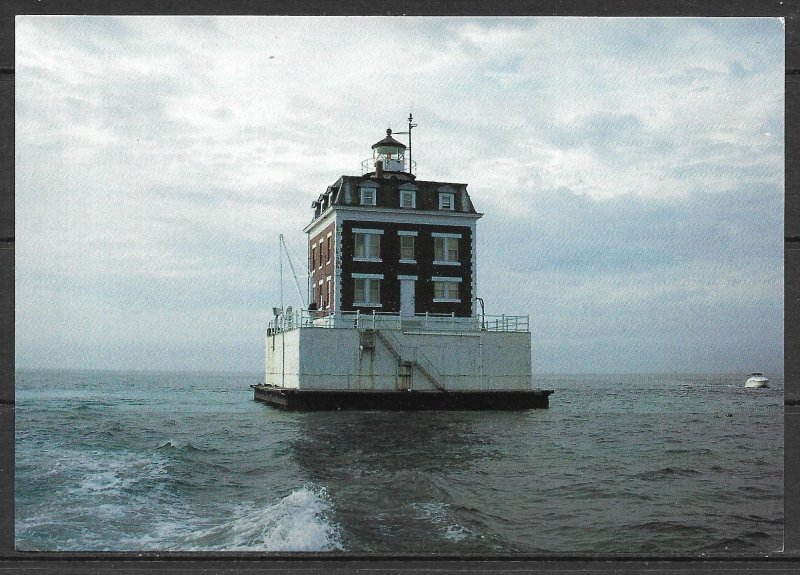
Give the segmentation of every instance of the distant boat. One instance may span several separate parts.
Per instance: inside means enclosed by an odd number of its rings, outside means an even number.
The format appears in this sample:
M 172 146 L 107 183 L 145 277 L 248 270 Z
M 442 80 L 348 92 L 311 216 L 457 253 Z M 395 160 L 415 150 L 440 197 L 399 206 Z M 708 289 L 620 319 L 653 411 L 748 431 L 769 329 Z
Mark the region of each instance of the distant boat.
M 745 388 L 764 388 L 768 387 L 768 379 L 761 373 L 757 372 L 750 374 L 745 384 Z

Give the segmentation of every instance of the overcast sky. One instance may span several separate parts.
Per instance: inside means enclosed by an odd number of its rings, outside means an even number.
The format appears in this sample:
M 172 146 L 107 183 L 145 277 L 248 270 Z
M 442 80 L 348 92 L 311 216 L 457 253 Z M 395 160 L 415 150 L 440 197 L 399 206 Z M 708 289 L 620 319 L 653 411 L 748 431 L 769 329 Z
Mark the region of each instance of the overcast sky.
M 623 372 L 783 372 L 784 28 L 779 19 L 419 18 L 346 18 L 18 17 L 16 23 L 16 350 L 18 366 L 237 371 L 262 371 L 264 329 L 278 300 L 277 237 L 281 232 L 303 266 L 311 202 L 342 174 L 356 175 L 387 127 L 401 131 L 410 110 L 415 118 L 413 153 L 420 179 L 467 183 L 476 208 L 485 215 L 478 223 L 478 290 L 491 314 L 531 315 L 534 373 Z M 292 279 L 285 277 L 287 300 L 296 293 Z

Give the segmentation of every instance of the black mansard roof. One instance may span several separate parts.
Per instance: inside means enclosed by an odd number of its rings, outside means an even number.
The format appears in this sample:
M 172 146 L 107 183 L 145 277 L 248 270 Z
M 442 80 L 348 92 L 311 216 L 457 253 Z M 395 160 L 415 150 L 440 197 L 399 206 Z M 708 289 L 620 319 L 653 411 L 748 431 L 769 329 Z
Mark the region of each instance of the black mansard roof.
M 400 188 L 415 190 L 415 208 L 402 208 L 406 210 L 426 210 L 435 211 L 439 210 L 439 193 L 444 192 L 454 193 L 455 212 L 475 214 L 477 213 L 466 189 L 467 184 L 459 183 L 398 179 L 394 178 L 377 178 L 367 175 L 363 176 L 342 176 L 312 203 L 315 219 L 332 206 L 347 206 L 356 207 L 360 206 L 360 187 L 377 188 L 375 207 L 400 209 Z

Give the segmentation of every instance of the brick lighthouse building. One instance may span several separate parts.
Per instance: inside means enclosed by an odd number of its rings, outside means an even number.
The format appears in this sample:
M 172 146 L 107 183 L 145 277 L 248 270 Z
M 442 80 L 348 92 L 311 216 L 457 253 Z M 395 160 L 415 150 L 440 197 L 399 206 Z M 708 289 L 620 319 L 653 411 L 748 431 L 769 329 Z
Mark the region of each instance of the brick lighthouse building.
M 408 146 L 395 139 L 388 128 L 385 138 L 372 145 L 372 157 L 362 163 L 362 175 L 342 175 L 312 203 L 313 217 L 304 230 L 308 237 L 308 310 L 278 310 L 267 331 L 265 384 L 254 386 L 256 399 L 287 409 L 521 409 L 547 406 L 550 391 L 531 388 L 531 339 L 528 316 L 485 316 L 478 307 L 477 286 L 477 222 L 483 215 L 477 212 L 464 183 L 418 180 L 410 152 L 410 133 L 414 125 L 409 115 Z
M 417 181 L 405 156 L 407 146 L 392 138 L 391 130 L 387 130 L 387 137 L 372 146 L 374 170 L 360 176 L 342 176 L 313 202 L 314 218 L 305 229 L 309 237 L 310 299 L 320 311 L 334 314 L 338 311 L 394 313 L 409 318 L 423 313 L 461 317 L 475 317 L 476 294 L 475 243 L 476 222 L 483 215 L 477 213 L 469 197 L 466 184 L 431 181 Z

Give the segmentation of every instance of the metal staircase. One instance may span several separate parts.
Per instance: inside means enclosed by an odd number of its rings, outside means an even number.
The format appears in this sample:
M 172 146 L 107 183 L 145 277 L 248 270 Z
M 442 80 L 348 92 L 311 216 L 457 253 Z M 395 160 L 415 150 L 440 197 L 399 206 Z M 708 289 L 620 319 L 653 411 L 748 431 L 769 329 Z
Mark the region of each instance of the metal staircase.
M 403 346 L 392 334 L 376 329 L 374 330 L 365 330 L 365 332 L 372 332 L 381 342 L 397 361 L 402 380 L 406 382 L 410 381 L 411 368 L 416 367 L 435 387 L 441 391 L 447 391 L 446 387 L 441 383 L 442 376 L 424 353 L 418 348 L 413 348 L 412 359 L 405 359 L 403 356 Z M 407 385 L 403 388 L 408 389 Z
M 414 348 L 414 358 L 413 363 L 422 374 L 437 388 L 442 391 L 448 391 L 442 383 L 441 385 L 442 376 L 433 364 L 420 348 Z

